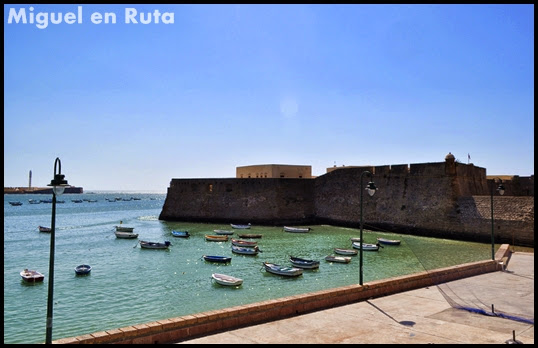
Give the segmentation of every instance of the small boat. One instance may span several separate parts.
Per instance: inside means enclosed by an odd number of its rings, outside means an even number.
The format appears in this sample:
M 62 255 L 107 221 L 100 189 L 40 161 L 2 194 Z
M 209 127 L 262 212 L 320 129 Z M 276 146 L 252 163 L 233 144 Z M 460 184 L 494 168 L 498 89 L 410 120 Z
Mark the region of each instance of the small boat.
M 260 234 L 239 234 L 238 237 L 242 238 L 246 238 L 257 239 L 262 238 L 262 235 Z
M 290 261 L 294 267 L 296 267 L 306 269 L 312 269 L 319 268 L 320 262 L 315 260 L 310 260 L 297 257 L 294 257 L 290 255 Z
M 216 281 L 218 284 L 226 286 L 238 286 L 242 284 L 243 283 L 243 279 L 238 278 L 231 276 L 223 274 L 215 273 L 212 274 L 212 279 Z
M 358 251 L 356 250 L 350 249 L 334 248 L 334 252 L 337 254 L 344 255 L 357 255 L 358 253 Z
M 351 257 L 346 257 L 331 255 L 329 255 L 325 257 L 325 260 L 330 262 L 345 263 L 350 263 L 351 261 Z
M 19 201 L 10 201 L 9 204 L 11 204 L 13 206 L 21 206 L 23 203 Z
M 232 258 L 230 257 L 222 256 L 204 255 L 202 256 L 205 261 L 213 262 L 224 263 L 230 262 Z
M 41 202 L 40 200 L 30 199 L 28 200 L 30 204 L 40 204 Z
M 382 238 L 377 238 L 378 243 L 386 245 L 400 245 L 401 241 L 399 240 L 393 240 Z
M 222 230 L 214 230 L 214 232 L 218 235 L 233 235 L 234 233 L 234 231 Z
M 75 199 L 71 200 L 73 203 L 81 203 L 84 201 L 81 199 Z
M 78 266 L 74 267 L 76 275 L 86 275 L 90 273 L 92 269 L 91 265 L 83 264 Z
M 23 280 L 30 283 L 41 282 L 44 280 L 44 275 L 39 272 L 35 270 L 31 270 L 25 269 L 24 270 L 20 272 L 20 274 Z
M 352 237 L 349 239 L 353 242 L 360 242 L 360 237 Z
M 257 242 L 255 241 L 250 241 L 238 239 L 231 239 L 232 244 L 238 246 L 249 247 L 253 247 L 257 245 Z
M 41 203 L 52 203 L 52 199 L 47 199 L 45 200 L 40 200 Z
M 310 231 L 312 229 L 310 228 L 298 228 L 286 226 L 283 227 L 283 228 L 285 232 L 300 233 L 306 233 Z
M 205 235 L 206 242 L 207 241 L 215 241 L 217 242 L 228 241 L 228 236 L 226 235 Z
M 121 232 L 133 232 L 134 228 L 134 227 L 117 226 L 115 226 L 116 230 L 116 231 Z
M 186 238 L 190 237 L 190 233 L 189 232 L 185 230 L 186 231 L 180 231 L 172 230 L 171 232 L 174 237 L 179 237 Z
M 39 231 L 42 232 L 51 232 L 52 230 L 51 228 L 42 226 L 38 226 Z
M 295 267 L 292 267 L 282 266 L 272 263 L 267 262 L 263 262 L 264 267 L 267 272 L 279 275 L 288 276 L 293 277 L 302 275 L 303 271 L 303 269 Z
M 159 242 L 139 241 L 141 248 L 152 249 L 168 249 L 171 244 L 169 241 L 164 241 L 164 243 Z
M 235 224 L 231 224 L 231 227 L 235 229 L 249 229 L 251 228 L 251 224 L 249 222 L 247 225 Z
M 378 251 L 380 246 L 379 244 L 376 244 L 362 243 L 362 250 L 367 251 Z M 360 250 L 360 242 L 352 242 L 352 247 Z
M 138 237 L 138 234 L 131 232 L 114 231 L 117 238 L 122 239 L 133 239 Z
M 231 247 L 233 253 L 248 255 L 257 255 L 261 250 L 257 247 L 259 246 L 251 247 L 244 247 L 233 245 Z

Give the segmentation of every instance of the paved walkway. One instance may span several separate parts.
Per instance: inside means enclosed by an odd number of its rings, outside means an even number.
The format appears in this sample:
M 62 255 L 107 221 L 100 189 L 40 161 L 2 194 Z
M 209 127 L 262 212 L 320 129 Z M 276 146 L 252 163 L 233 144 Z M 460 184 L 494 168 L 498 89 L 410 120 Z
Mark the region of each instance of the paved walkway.
M 180 342 L 188 344 L 301 344 L 305 343 L 330 344 L 340 343 L 355 344 L 359 343 L 368 344 L 501 344 L 513 339 L 514 330 L 516 340 L 525 344 L 534 344 L 534 253 L 517 252 L 512 254 L 506 270 L 462 279 L 435 286 L 410 291 L 267 323 L 243 328 Z M 462 306 L 481 309 L 488 313 L 506 313 L 514 318 L 506 318 L 453 308 L 450 304 L 455 302 Z

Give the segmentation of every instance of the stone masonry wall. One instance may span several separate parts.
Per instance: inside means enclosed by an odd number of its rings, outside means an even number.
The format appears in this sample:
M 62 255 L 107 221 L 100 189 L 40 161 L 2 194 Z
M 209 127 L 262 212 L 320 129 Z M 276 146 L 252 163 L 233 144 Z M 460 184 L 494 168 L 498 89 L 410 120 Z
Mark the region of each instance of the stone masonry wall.
M 279 178 L 252 179 L 173 179 L 169 188 L 165 203 L 159 219 L 164 220 L 172 220 L 210 222 L 245 223 L 254 223 L 270 225 L 292 223 L 300 221 L 312 222 L 314 218 L 313 203 L 313 181 L 309 179 Z
M 166 200 L 159 218 L 163 220 L 265 224 L 270 225 L 316 224 L 330 224 L 360 228 L 360 214 L 361 174 L 368 170 L 373 176 L 362 174 L 363 205 L 362 210 L 364 228 L 398 233 L 483 242 L 491 242 L 491 196 L 484 168 L 448 161 L 443 162 L 369 167 L 352 167 L 340 168 L 313 179 L 270 178 L 230 179 L 172 179 Z M 495 241 L 534 247 L 534 197 L 524 196 L 496 196 L 494 198 L 494 215 Z M 364 189 L 372 179 L 379 190 L 371 198 Z

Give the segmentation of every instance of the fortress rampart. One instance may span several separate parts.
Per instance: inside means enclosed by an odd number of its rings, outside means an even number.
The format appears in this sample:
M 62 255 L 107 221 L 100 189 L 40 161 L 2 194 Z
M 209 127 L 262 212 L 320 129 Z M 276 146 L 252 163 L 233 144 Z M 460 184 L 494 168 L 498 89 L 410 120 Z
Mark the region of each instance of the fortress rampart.
M 373 198 L 363 192 L 363 220 L 365 228 L 407 234 L 484 242 L 491 242 L 491 198 L 492 180 L 487 180 L 485 168 L 458 163 L 448 156 L 444 162 L 339 168 L 313 179 L 274 178 L 224 179 L 172 179 L 159 219 L 173 221 L 244 223 L 267 225 L 329 224 L 343 226 L 360 227 L 360 175 L 367 169 L 374 176 L 363 175 L 363 191 L 370 180 L 374 181 L 378 189 Z M 512 196 L 501 196 L 495 192 L 494 199 L 494 226 L 496 243 L 506 243 L 534 247 L 534 196 L 512 195 L 525 189 L 534 193 L 533 175 L 530 180 L 520 179 L 518 184 L 503 182 Z

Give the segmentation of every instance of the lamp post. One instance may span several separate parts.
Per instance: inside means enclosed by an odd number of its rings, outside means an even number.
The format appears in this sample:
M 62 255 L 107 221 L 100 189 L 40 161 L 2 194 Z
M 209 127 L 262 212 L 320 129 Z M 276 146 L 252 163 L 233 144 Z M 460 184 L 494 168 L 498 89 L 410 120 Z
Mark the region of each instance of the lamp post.
M 63 180 L 65 176 L 61 174 L 61 162 L 59 158 L 56 158 L 54 166 L 54 178 L 48 186 L 52 186 L 53 195 L 52 202 L 51 240 L 50 245 L 49 274 L 47 308 L 46 337 L 46 344 L 52 344 L 52 329 L 53 307 L 53 289 L 54 267 L 55 232 L 56 199 L 56 196 L 63 194 L 66 186 L 69 186 L 66 180 Z M 58 167 L 58 173 L 57 170 L 57 165 Z
M 359 240 L 360 248 L 360 263 L 359 284 L 363 286 L 363 194 L 362 178 L 364 174 L 368 174 L 371 179 L 372 175 L 370 171 L 363 171 L 360 176 L 360 242 Z M 377 189 L 373 181 L 370 181 L 367 185 L 366 189 L 370 197 L 372 197 Z
M 493 179 L 493 184 L 491 190 L 491 240 L 492 256 L 492 260 L 495 260 L 494 239 L 494 227 L 493 200 L 495 183 L 495 179 Z M 501 196 L 503 195 L 505 191 L 504 187 L 502 183 L 502 179 L 499 178 L 500 182 L 500 183 L 496 190 L 498 191 Z

